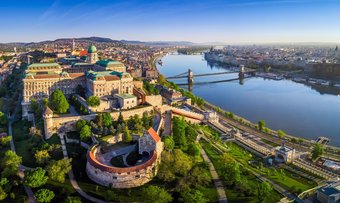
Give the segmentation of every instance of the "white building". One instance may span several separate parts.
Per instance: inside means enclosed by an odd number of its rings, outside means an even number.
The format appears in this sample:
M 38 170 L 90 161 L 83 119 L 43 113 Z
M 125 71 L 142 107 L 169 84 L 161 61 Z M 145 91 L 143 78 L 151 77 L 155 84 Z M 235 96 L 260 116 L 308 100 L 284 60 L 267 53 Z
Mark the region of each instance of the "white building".
M 129 109 L 134 107 L 137 106 L 137 97 L 133 95 L 129 94 L 116 94 L 113 96 L 117 99 L 119 107 L 119 108 L 124 109 Z
M 290 148 L 284 145 L 284 144 L 281 146 L 279 146 L 275 148 L 275 161 L 279 163 L 292 163 L 295 158 L 295 150 L 294 148 Z

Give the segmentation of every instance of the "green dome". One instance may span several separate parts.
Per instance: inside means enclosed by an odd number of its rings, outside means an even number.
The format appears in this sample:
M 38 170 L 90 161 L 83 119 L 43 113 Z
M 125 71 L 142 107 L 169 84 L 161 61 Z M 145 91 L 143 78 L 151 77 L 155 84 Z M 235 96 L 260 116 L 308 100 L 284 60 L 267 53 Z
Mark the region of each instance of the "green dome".
M 90 45 L 88 49 L 88 53 L 96 53 L 97 51 L 96 47 L 94 45 Z

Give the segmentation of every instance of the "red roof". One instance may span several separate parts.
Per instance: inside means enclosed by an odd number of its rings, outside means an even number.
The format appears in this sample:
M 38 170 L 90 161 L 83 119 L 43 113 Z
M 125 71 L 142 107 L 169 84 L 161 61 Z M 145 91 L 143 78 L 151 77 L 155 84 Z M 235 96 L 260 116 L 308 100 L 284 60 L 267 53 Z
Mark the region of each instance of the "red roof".
M 104 76 L 105 80 L 108 81 L 120 80 L 120 78 L 118 76 L 114 75 L 107 75 L 109 76 Z
M 151 127 L 148 131 L 148 132 L 151 136 L 156 142 L 156 143 L 160 141 L 161 139 L 155 130 Z
M 86 56 L 87 54 L 87 50 L 83 50 L 79 52 L 79 56 Z

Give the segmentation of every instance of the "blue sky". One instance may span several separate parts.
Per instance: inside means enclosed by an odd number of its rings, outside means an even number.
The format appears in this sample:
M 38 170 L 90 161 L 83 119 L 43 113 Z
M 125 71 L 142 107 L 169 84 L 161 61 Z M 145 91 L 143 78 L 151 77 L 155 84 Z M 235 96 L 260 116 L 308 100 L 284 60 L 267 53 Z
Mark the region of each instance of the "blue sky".
M 298 42 L 340 42 L 340 0 L 258 0 L 254 1 L 246 0 L 165 0 L 161 1 L 151 0 L 146 1 L 140 0 L 127 0 L 123 1 L 105 0 L 35 0 L 17 1 L 1 0 L 0 13 L 1 21 L 0 42 L 6 42 L 21 41 L 25 42 L 47 40 L 65 37 L 82 37 L 95 36 L 108 37 L 114 39 L 121 39 L 151 41 L 176 41 L 211 42 L 244 43 Z

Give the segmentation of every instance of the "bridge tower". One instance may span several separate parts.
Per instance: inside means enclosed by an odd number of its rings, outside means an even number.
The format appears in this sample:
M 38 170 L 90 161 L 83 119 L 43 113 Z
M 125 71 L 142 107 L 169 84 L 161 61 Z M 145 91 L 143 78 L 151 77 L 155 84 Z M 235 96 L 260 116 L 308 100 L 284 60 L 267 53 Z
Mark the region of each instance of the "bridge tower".
M 188 84 L 191 85 L 193 84 L 193 77 L 194 77 L 193 73 L 191 69 L 188 69 Z
M 239 79 L 244 79 L 244 75 L 245 69 L 244 65 L 240 65 L 239 72 Z

